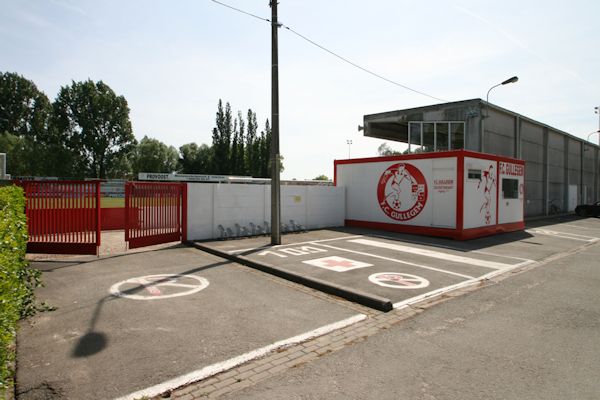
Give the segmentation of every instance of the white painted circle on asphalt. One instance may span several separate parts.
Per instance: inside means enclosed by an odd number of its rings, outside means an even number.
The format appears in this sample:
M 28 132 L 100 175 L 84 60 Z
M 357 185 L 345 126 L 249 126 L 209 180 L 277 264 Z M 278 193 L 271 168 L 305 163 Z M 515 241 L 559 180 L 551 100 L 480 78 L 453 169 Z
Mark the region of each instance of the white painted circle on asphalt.
M 158 274 L 131 278 L 117 283 L 110 287 L 109 291 L 112 295 L 129 299 L 138 300 L 154 300 L 171 298 L 189 295 L 196 293 L 204 289 L 209 285 L 209 281 L 205 278 L 194 275 L 168 274 Z
M 384 287 L 399 289 L 417 289 L 429 286 L 430 282 L 425 278 L 414 275 L 404 273 L 388 272 L 382 272 L 380 273 L 373 274 L 368 277 L 371 282 Z

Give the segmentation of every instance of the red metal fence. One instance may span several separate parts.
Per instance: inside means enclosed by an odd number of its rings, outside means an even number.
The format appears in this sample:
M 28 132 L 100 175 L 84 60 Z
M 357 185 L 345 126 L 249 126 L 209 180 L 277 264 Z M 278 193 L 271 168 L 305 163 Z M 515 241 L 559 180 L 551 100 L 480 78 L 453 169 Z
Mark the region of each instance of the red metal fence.
M 101 242 L 100 211 L 100 181 L 22 181 L 16 183 L 24 188 L 26 197 L 26 213 L 28 221 L 29 240 L 27 246 L 27 251 L 31 253 L 74 254 L 97 254 Z
M 128 182 L 125 187 L 125 239 L 129 244 L 129 248 L 134 248 L 175 241 L 186 241 L 187 187 L 185 183 L 156 183 Z

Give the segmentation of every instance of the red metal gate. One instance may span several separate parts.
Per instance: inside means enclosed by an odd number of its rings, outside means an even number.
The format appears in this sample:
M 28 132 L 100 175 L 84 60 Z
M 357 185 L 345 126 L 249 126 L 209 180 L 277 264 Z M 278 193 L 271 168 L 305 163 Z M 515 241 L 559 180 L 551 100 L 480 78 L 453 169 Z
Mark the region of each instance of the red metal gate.
M 27 246 L 27 252 L 34 253 L 66 254 L 97 254 L 101 241 L 100 212 L 100 181 L 21 181 L 15 183 L 25 189 L 29 239 Z
M 186 241 L 187 187 L 185 183 L 127 182 L 125 189 L 125 239 L 128 243 L 130 248 L 134 248 L 175 241 Z

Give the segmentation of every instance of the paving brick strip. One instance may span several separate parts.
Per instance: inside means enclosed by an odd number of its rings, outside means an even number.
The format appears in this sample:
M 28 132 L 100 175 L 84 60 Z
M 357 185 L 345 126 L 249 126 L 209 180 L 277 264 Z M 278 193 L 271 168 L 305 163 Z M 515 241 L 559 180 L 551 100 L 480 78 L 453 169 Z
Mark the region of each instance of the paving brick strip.
M 237 391 L 278 375 L 291 368 L 298 367 L 308 362 L 330 354 L 354 343 L 360 342 L 380 331 L 422 312 L 423 307 L 415 308 L 408 307 L 404 309 L 387 313 L 380 313 L 369 315 L 367 319 L 361 322 L 291 347 L 279 350 L 265 357 L 247 363 L 204 380 L 176 390 L 170 393 L 170 398 L 184 400 L 214 398 Z M 168 397 L 166 392 L 161 398 Z M 155 398 L 160 399 L 161 395 Z
M 162 394 L 153 398 L 155 400 L 166 398 L 184 400 L 215 398 L 235 392 L 281 374 L 286 371 L 322 357 L 364 340 L 371 336 L 418 314 L 431 306 L 476 289 L 477 287 L 466 288 L 449 293 L 414 306 L 410 306 L 384 313 L 356 304 L 349 303 L 343 300 L 291 282 L 286 283 L 291 286 L 310 293 L 315 296 L 326 298 L 330 301 L 341 302 L 368 316 L 365 320 L 316 338 L 285 348 L 280 349 L 264 357 L 256 359 L 198 382 Z M 274 276 L 270 279 L 279 279 Z

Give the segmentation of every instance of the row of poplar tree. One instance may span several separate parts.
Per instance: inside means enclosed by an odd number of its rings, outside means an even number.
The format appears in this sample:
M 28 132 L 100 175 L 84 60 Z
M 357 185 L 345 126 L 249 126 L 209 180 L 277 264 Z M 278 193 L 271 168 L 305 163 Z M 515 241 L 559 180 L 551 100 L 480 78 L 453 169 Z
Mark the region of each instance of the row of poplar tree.
M 270 177 L 270 154 L 271 132 L 268 119 L 259 133 L 256 113 L 249 109 L 245 119 L 241 112 L 234 116 L 229 103 L 218 102 L 215 127 L 212 132 L 212 145 L 188 143 L 178 149 L 146 136 L 138 142 L 132 131 L 127 100 L 122 96 L 117 96 L 111 88 L 102 81 L 95 82 L 91 81 L 75 82 L 61 88 L 53 103 L 32 81 L 18 74 L 0 72 L 0 153 L 7 153 L 7 171 L 13 176 L 52 176 L 66 178 L 135 178 L 138 172 L 173 172 L 202 174 L 245 175 L 257 177 Z

